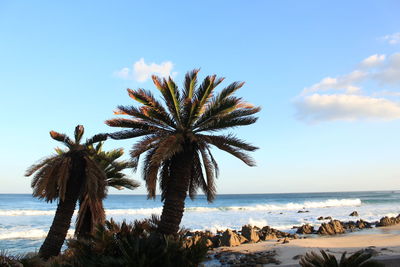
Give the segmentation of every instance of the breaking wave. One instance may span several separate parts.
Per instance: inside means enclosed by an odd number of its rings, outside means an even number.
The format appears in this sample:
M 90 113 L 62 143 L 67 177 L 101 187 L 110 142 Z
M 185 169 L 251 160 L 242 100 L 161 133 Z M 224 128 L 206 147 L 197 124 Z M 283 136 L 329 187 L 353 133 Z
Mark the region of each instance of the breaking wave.
M 263 204 L 248 206 L 237 206 L 215 207 L 188 207 L 184 210 L 187 212 L 213 212 L 236 211 L 280 211 L 287 210 L 285 211 L 295 210 L 319 208 L 339 207 L 350 206 L 360 206 L 362 203 L 360 199 L 356 198 L 357 199 L 330 199 L 323 201 L 307 201 L 300 203 L 272 204 Z M 162 210 L 162 207 L 158 207 L 154 208 L 125 209 L 107 209 L 106 214 L 110 216 L 113 215 L 141 215 L 160 214 Z M 0 210 L 0 216 L 33 216 L 54 215 L 56 210 Z
M 9 231 L 5 232 L 1 231 L 0 234 L 0 240 L 13 239 L 42 239 L 46 237 L 47 236 L 47 232 L 43 230 L 39 229 L 32 229 L 30 230 Z M 72 237 L 74 233 L 74 230 L 69 230 L 67 236 L 67 238 Z

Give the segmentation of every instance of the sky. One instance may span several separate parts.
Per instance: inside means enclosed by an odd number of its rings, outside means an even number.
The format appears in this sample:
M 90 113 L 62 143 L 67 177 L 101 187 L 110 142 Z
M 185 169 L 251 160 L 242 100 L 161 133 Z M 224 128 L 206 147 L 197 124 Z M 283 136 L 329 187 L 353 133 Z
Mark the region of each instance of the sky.
M 220 89 L 234 81 L 246 81 L 245 85 L 236 94 L 249 102 L 262 107 L 257 124 L 229 131 L 261 148 L 252 155 L 256 160 L 257 166 L 251 168 L 226 153 L 213 150 L 221 168 L 216 188 L 220 194 L 237 193 L 315 192 L 376 190 L 400 190 L 400 30 L 399 1 L 240 1 L 233 0 L 209 1 L 34 1 L 2 0 L 0 4 L 0 120 L 1 129 L 0 148 L 0 193 L 31 193 L 30 178 L 24 176 L 25 170 L 39 159 L 52 154 L 59 144 L 50 138 L 49 131 L 54 130 L 72 135 L 75 125 L 84 124 L 86 137 L 102 132 L 113 132 L 117 130 L 104 124 L 104 120 L 114 118 L 113 112 L 118 105 L 135 105 L 134 101 L 127 96 L 126 88 L 145 88 L 157 92 L 149 78 L 153 74 L 172 77 L 181 85 L 185 72 L 201 67 L 200 79 L 213 73 L 226 78 Z M 105 149 L 123 147 L 127 153 L 136 140 L 108 140 Z M 128 172 L 129 176 L 143 183 L 136 191 L 109 191 L 113 193 L 142 194 L 146 192 L 140 173 Z

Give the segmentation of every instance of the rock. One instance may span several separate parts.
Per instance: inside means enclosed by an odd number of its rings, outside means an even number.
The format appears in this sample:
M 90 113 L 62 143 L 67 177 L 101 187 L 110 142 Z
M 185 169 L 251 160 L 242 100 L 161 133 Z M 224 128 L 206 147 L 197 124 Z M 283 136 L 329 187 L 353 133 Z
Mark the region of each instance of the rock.
M 333 220 L 328 223 L 322 223 L 317 232 L 321 235 L 329 235 L 340 234 L 345 232 L 345 230 L 342 223 L 340 221 L 336 220 Z
M 282 243 L 283 244 L 289 243 L 289 238 L 285 237 Z
M 243 225 L 241 232 L 244 237 L 250 242 L 256 243 L 257 242 L 260 240 L 259 236 L 253 227 L 249 225 L 245 225 L 244 227 Z
M 386 216 L 380 219 L 380 220 L 376 225 L 376 227 L 390 226 L 392 225 L 399 224 L 400 222 L 400 215 L 396 216 L 398 217 L 390 217 L 390 218 Z
M 262 240 L 265 240 L 263 241 L 268 240 L 277 239 L 277 236 L 273 233 L 269 234 L 268 234 L 264 236 L 263 236 Z
M 359 215 L 357 211 L 353 211 L 350 215 L 349 213 L 349 216 L 353 216 L 358 217 Z
M 238 235 L 239 237 L 240 244 L 241 244 L 245 243 L 249 241 L 247 238 L 242 235 Z
M 361 229 L 368 228 L 372 228 L 372 224 L 368 222 L 361 219 L 357 221 L 356 224 L 357 228 Z
M 238 235 L 231 230 L 229 229 L 227 229 L 222 235 L 220 239 L 221 243 L 221 246 L 230 246 L 228 247 L 236 246 L 240 245 L 240 240 Z
M 207 248 L 209 248 L 213 247 L 213 242 L 211 241 L 212 240 L 207 238 L 205 244 Z
M 346 222 L 342 223 L 342 224 L 344 228 L 345 229 L 347 230 L 354 231 L 357 227 L 356 223 L 352 221 L 348 221 L 350 222 Z
M 325 217 L 322 216 L 318 217 L 317 221 L 318 220 L 324 220 L 324 218 Z
M 214 236 L 211 238 L 209 239 L 212 241 L 213 245 L 213 247 L 220 247 L 221 245 L 221 236 L 217 235 L 215 236 Z
M 306 210 L 300 210 L 296 213 L 308 213 L 310 211 Z
M 296 233 L 301 234 L 310 234 L 314 232 L 314 227 L 308 224 L 304 224 L 306 225 L 303 225 L 297 229 Z
M 328 217 L 324 217 L 324 220 L 332 220 L 332 217 L 330 216 L 326 216 Z

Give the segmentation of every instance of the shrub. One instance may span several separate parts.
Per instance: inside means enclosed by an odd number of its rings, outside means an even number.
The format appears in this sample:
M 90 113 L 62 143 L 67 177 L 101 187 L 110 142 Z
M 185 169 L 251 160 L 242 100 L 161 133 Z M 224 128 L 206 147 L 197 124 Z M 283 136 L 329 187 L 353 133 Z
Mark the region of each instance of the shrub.
M 320 250 L 321 256 L 314 252 L 308 253 L 302 257 L 299 263 L 302 267 L 380 267 L 385 265 L 369 259 L 372 257 L 372 253 L 361 250 L 356 252 L 350 256 L 346 258 L 346 252 L 343 253 L 339 262 L 337 260 L 335 256 L 331 254 L 327 254 L 324 250 Z
M 154 266 L 163 266 L 167 267 L 171 266 L 197 266 L 205 257 L 208 249 L 205 245 L 205 240 L 199 242 L 191 246 L 186 246 L 184 234 L 184 230 L 180 231 L 177 235 L 167 236 L 157 233 L 158 218 L 154 216 L 150 219 L 139 221 L 129 224 L 124 221 L 120 224 L 116 223 L 112 220 L 108 221 L 103 225 L 98 226 L 95 232 L 90 238 L 84 239 L 72 239 L 67 242 L 68 248 L 60 258 L 54 260 L 51 267 L 94 266 L 98 267 L 107 266 L 113 267 L 122 266 L 149 267 Z

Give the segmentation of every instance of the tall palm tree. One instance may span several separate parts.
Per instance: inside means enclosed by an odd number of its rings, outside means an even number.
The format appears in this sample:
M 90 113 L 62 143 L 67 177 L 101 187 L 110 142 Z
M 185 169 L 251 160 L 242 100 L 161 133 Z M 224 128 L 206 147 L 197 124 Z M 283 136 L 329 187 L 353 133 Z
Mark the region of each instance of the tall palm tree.
M 105 195 L 105 188 L 107 178 L 103 170 L 90 155 L 90 146 L 94 143 L 106 140 L 107 134 L 98 134 L 89 139 L 85 143 L 80 144 L 84 132 L 84 128 L 81 124 L 75 127 L 74 137 L 74 141 L 64 134 L 53 131 L 49 132 L 53 139 L 62 143 L 67 147 L 68 151 L 64 153 L 58 153 L 42 160 L 38 163 L 31 166 L 26 172 L 26 176 L 30 176 L 35 173 L 31 183 L 33 190 L 33 196 L 43 199 L 48 202 L 58 200 L 58 204 L 54 219 L 47 236 L 39 251 L 40 258 L 46 259 L 58 255 L 66 237 L 75 208 L 77 200 L 83 196 L 86 196 L 92 201 L 103 199 Z M 94 214 L 97 212 L 98 206 L 94 205 L 90 207 Z
M 109 135 L 114 139 L 124 139 L 142 136 L 144 137 L 133 146 L 131 153 L 132 160 L 137 167 L 140 156 L 145 153 L 143 164 L 143 174 L 147 189 L 149 198 L 155 198 L 157 179 L 159 179 L 161 191 L 161 198 L 164 203 L 158 232 L 165 234 L 173 234 L 177 232 L 184 212 L 184 203 L 188 192 L 191 199 L 196 196 L 197 189 L 201 188 L 206 195 L 209 202 L 214 200 L 216 192 L 214 178 L 218 176 L 218 165 L 210 150 L 212 145 L 231 154 L 250 166 L 254 166 L 255 162 L 246 152 L 258 149 L 231 134 L 225 135 L 215 135 L 210 133 L 239 126 L 254 124 L 258 118 L 251 116 L 261 109 L 246 103 L 240 98 L 233 96 L 236 91 L 243 86 L 244 82 L 235 82 L 229 85 L 216 95 L 213 90 L 225 79 L 214 76 L 207 76 L 201 84 L 197 87 L 197 80 L 198 70 L 194 70 L 186 74 L 183 90 L 179 90 L 173 79 L 162 79 L 156 76 L 152 76 L 154 84 L 162 94 L 165 106 L 155 98 L 151 92 L 143 89 L 132 90 L 128 89 L 129 96 L 141 104 L 139 108 L 132 106 L 119 106 L 115 114 L 132 116 L 129 118 L 117 118 L 105 121 L 110 126 L 115 127 L 130 128 Z
M 118 160 L 124 153 L 123 148 L 106 151 L 102 149 L 104 142 L 100 142 L 95 146 L 88 147 L 93 150 L 92 157 L 106 174 L 106 185 L 105 189 L 108 187 L 113 187 L 119 190 L 126 188 L 132 190 L 138 187 L 139 183 L 132 179 L 130 179 L 121 171 L 133 167 L 130 162 Z M 79 238 L 86 237 L 93 233 L 96 225 L 104 222 L 105 216 L 102 199 L 92 199 L 87 195 L 82 195 L 79 201 L 79 207 L 75 230 L 75 235 Z M 95 211 L 98 213 L 93 213 L 91 207 L 96 206 Z M 107 189 L 104 194 L 107 195 Z

